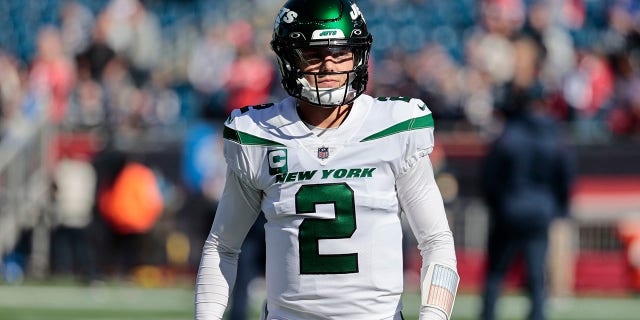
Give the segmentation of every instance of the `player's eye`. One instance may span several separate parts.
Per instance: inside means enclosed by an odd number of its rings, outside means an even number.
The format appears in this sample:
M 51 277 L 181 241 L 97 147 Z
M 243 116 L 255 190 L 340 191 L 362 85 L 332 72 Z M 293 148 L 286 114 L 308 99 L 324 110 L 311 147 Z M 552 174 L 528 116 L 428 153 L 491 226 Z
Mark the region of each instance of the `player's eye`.
M 321 63 L 324 57 L 320 51 L 312 50 L 314 51 L 304 51 L 302 54 L 302 60 L 305 64 L 309 65 L 313 65 Z
M 352 51 L 348 48 L 340 47 L 331 47 L 329 48 L 315 48 L 299 49 L 297 53 L 301 63 L 304 66 L 313 66 L 321 64 L 329 56 L 333 61 L 338 62 L 343 62 L 353 57 Z
M 352 56 L 352 51 L 346 48 L 331 48 L 336 50 L 330 50 L 331 57 L 335 59 L 336 60 L 343 60 L 350 59 Z

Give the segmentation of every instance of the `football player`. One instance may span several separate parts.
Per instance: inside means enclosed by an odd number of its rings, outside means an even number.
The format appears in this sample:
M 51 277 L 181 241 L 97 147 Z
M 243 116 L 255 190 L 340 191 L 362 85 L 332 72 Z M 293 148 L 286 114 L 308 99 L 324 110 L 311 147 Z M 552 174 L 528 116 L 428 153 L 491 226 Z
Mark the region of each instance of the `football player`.
M 225 189 L 203 252 L 197 279 L 195 297 L 195 319 L 222 319 L 234 283 L 239 251 L 244 238 L 259 213 L 265 215 L 266 259 L 266 304 L 262 315 L 264 319 L 343 319 L 347 320 L 401 319 L 403 283 L 401 214 L 405 215 L 417 240 L 422 259 L 420 319 L 450 319 L 459 280 L 452 236 L 429 157 L 434 145 L 432 113 L 421 100 L 402 97 L 372 97 L 365 94 L 368 76 L 368 59 L 372 41 L 363 16 L 356 4 L 349 0 L 291 0 L 285 3 L 277 16 L 271 44 L 279 63 L 283 86 L 290 96 L 277 103 L 236 109 L 224 124 L 224 152 L 228 167 Z

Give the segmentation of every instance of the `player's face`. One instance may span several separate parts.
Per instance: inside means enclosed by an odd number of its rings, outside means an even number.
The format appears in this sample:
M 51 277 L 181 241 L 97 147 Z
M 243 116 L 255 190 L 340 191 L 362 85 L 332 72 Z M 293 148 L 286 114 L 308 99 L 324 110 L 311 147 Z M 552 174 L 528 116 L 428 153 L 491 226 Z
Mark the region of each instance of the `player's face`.
M 310 48 L 300 50 L 300 67 L 303 72 L 310 72 L 314 73 L 323 72 L 337 72 L 352 71 L 354 64 L 354 57 L 353 52 L 348 48 L 338 47 Z M 314 75 L 306 74 L 305 77 L 311 86 L 322 88 L 336 88 L 345 85 L 348 75 L 344 74 Z

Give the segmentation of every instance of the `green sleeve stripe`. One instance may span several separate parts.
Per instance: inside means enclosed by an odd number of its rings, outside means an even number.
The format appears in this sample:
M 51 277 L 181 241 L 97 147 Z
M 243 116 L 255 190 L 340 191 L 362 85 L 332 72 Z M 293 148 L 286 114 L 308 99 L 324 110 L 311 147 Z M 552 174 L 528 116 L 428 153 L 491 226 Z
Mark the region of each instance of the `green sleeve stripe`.
M 373 140 L 381 138 L 402 132 L 433 127 L 434 123 L 432 115 L 429 114 L 422 117 L 410 119 L 392 126 L 365 138 L 361 142 Z
M 283 144 L 266 139 L 255 136 L 250 134 L 235 130 L 225 126 L 223 133 L 223 138 L 244 145 L 251 145 L 274 146 L 284 146 Z

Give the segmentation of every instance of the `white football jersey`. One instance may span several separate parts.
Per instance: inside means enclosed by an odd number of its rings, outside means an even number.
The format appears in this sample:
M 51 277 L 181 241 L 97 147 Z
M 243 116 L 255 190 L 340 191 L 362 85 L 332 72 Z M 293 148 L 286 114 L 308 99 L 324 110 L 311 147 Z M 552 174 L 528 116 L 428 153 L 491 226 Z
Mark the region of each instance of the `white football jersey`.
M 316 136 L 298 116 L 295 98 L 288 98 L 279 103 L 238 109 L 233 112 L 225 124 L 225 155 L 229 168 L 244 182 L 262 192 L 261 209 L 267 220 L 265 225 L 267 257 L 266 268 L 268 319 L 392 319 L 399 314 L 403 284 L 401 210 L 395 186 L 396 179 L 405 173 L 417 159 L 431 152 L 434 142 L 432 113 L 421 100 L 405 98 L 378 98 L 362 95 L 357 99 L 344 123 L 328 135 Z

